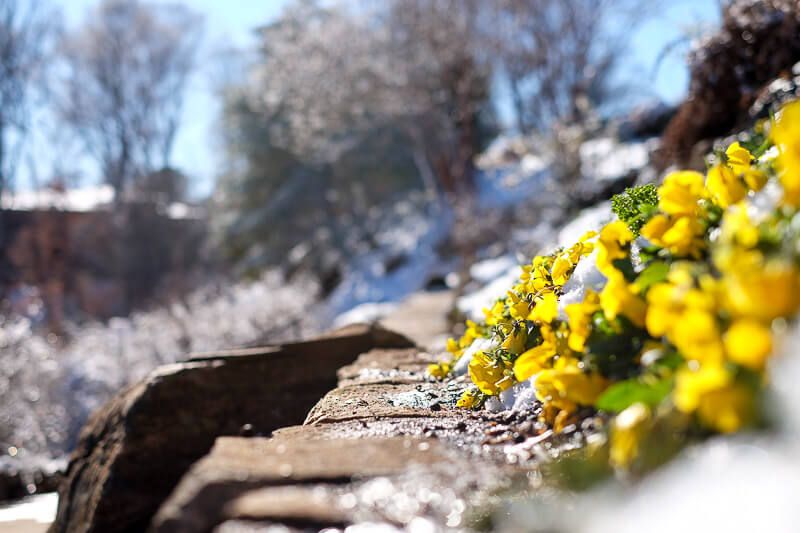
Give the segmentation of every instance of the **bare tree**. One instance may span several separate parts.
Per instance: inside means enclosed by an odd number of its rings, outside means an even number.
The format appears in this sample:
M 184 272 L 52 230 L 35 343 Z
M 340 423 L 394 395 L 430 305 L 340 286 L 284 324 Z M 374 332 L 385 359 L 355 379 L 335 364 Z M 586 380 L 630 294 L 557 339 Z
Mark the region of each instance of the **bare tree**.
M 196 51 L 202 31 L 202 22 L 199 16 L 185 7 L 177 4 L 160 4 L 135 0 L 104 0 L 77 31 L 67 36 L 63 45 L 65 63 L 64 90 L 60 95 L 58 109 L 62 118 L 82 140 L 88 153 L 98 162 L 105 180 L 113 186 L 118 197 L 139 177 L 169 166 L 172 149 L 181 118 L 186 86 L 195 66 Z
M 40 88 L 44 66 L 49 53 L 49 46 L 57 28 L 56 22 L 58 18 L 43 0 L 0 0 L 0 195 L 12 184 L 23 153 L 23 148 L 30 131 L 34 94 Z
M 523 132 L 548 130 L 555 122 L 583 122 L 589 111 L 622 94 L 614 84 L 615 67 L 624 59 L 630 36 L 657 3 L 640 0 L 494 0 L 494 14 L 488 28 L 488 38 L 498 52 L 505 68 L 517 117 L 517 128 Z

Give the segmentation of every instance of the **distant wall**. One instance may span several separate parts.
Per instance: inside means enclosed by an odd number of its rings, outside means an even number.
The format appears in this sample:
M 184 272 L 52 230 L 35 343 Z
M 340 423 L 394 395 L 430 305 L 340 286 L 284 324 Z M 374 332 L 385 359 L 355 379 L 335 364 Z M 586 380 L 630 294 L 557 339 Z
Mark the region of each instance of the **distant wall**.
M 83 212 L 56 210 L 3 211 L 2 215 L 3 245 L 0 251 L 0 293 L 8 311 L 27 313 L 25 306 L 38 296 L 44 305 L 44 315 L 33 318 L 46 321 L 57 330 L 65 319 L 97 318 L 101 319 L 128 314 L 133 309 L 164 301 L 186 293 L 212 264 L 205 250 L 206 224 L 204 219 L 175 219 L 162 214 L 157 205 L 149 203 L 129 203 L 111 209 Z

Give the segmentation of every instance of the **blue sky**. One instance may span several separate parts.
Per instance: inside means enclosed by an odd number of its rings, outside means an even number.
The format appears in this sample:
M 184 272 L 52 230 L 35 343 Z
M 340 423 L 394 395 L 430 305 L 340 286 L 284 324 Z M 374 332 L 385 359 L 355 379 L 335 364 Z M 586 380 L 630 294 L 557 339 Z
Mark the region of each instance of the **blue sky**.
M 205 16 L 206 41 L 199 55 L 202 67 L 192 80 L 184 113 L 184 120 L 176 142 L 173 163 L 194 179 L 194 195 L 201 196 L 211 193 L 215 175 L 221 160 L 220 149 L 215 131 L 220 110 L 214 94 L 215 76 L 220 72 L 218 62 L 212 59 L 219 50 L 232 47 L 245 49 L 253 43 L 252 28 L 277 16 L 288 0 L 185 0 L 184 3 Z M 687 73 L 683 58 L 684 46 L 664 60 L 655 77 L 653 70 L 657 57 L 667 44 L 702 24 L 714 24 L 718 18 L 718 0 L 665 0 L 658 16 L 643 27 L 633 36 L 628 75 L 633 78 L 643 94 L 670 102 L 678 102 L 683 95 L 687 84 Z M 66 25 L 73 27 L 81 22 L 89 9 L 97 4 L 97 0 L 61 0 Z

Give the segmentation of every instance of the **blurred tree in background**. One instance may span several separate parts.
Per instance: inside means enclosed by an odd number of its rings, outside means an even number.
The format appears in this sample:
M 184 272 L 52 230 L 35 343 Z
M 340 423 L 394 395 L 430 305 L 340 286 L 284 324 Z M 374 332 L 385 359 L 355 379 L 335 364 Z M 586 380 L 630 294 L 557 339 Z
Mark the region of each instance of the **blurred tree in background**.
M 492 88 L 499 82 L 509 85 L 518 127 L 521 133 L 536 131 L 543 134 L 566 127 L 573 133 L 597 115 L 596 110 L 625 93 L 617 88 L 615 67 L 623 57 L 633 27 L 644 18 L 646 1 L 634 0 L 389 0 L 379 3 L 356 0 L 323 3 L 312 0 L 298 0 L 289 4 L 278 19 L 258 31 L 260 48 L 244 82 L 225 87 L 224 131 L 229 164 L 218 185 L 218 234 L 230 257 L 248 269 L 283 262 L 304 235 L 321 248 L 343 250 L 348 237 L 338 229 L 353 231 L 370 205 L 379 205 L 403 190 L 420 189 L 469 218 L 475 181 L 474 159 L 497 131 Z M 575 178 L 577 139 L 557 133 L 564 177 Z M 359 228 L 363 240 L 369 241 L 369 228 Z
M 658 2 L 638 0 L 493 0 L 489 37 L 498 53 L 509 84 L 518 130 L 523 133 L 548 130 L 555 123 L 584 123 L 599 108 L 624 98 L 627 94 L 620 82 L 618 66 L 625 61 L 627 48 L 634 31 L 657 7 Z
M 103 0 L 81 27 L 67 35 L 62 43 L 64 69 L 56 104 L 61 119 L 83 142 L 87 151 L 99 164 L 104 178 L 114 189 L 118 197 L 139 178 L 169 166 L 171 153 L 181 116 L 187 82 L 193 70 L 203 23 L 198 15 L 182 5 L 149 3 L 136 0 Z
M 323 7 L 315 2 L 301 1 L 289 5 L 280 19 L 260 30 L 261 50 L 246 85 L 226 89 L 225 138 L 230 164 L 219 185 L 223 211 L 224 242 L 233 257 L 254 265 L 281 261 L 302 235 L 316 235 L 338 249 L 349 238 L 345 231 L 358 226 L 369 206 L 383 203 L 404 190 L 423 189 L 434 200 L 469 196 L 474 186 L 474 159 L 490 138 L 495 127 L 490 97 L 491 67 L 479 53 L 477 4 L 456 0 L 396 0 L 380 3 L 344 3 Z M 361 228 L 362 240 L 369 240 L 369 228 Z

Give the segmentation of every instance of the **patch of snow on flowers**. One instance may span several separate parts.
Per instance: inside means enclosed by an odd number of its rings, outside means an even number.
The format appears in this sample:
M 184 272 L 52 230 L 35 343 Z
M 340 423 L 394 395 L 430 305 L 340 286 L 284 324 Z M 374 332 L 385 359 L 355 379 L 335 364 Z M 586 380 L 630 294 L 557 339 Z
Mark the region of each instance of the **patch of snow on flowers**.
M 512 285 L 519 279 L 521 272 L 520 267 L 515 265 L 509 268 L 500 275 L 480 289 L 471 293 L 466 294 L 457 300 L 456 305 L 459 310 L 472 320 L 478 320 L 483 318 L 483 309 L 491 306 L 498 298 L 503 297 Z
M 604 225 L 613 220 L 613 215 L 610 202 L 603 202 L 592 207 L 585 209 L 572 221 L 564 226 L 558 234 L 558 241 L 557 245 L 560 247 L 567 247 L 577 242 L 587 231 L 599 231 Z
M 467 374 L 469 362 L 471 361 L 473 356 L 479 351 L 490 352 L 494 350 L 498 347 L 498 343 L 492 339 L 478 338 L 468 347 L 464 351 L 461 357 L 453 368 L 453 376 L 459 376 Z

